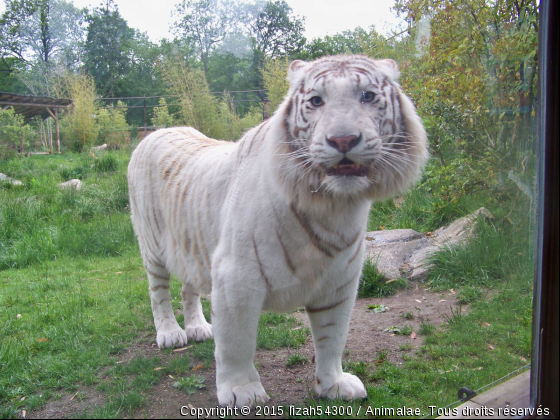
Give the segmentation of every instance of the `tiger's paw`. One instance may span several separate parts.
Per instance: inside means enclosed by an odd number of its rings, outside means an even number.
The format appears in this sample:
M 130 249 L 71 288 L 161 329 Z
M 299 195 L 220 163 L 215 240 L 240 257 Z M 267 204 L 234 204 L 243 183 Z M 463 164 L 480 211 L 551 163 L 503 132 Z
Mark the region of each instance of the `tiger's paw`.
M 193 340 L 199 342 L 206 340 L 213 337 L 212 329 L 212 325 L 208 323 L 207 324 L 194 327 L 186 327 L 185 330 L 187 336 L 189 340 Z
M 320 397 L 331 399 L 341 398 L 347 401 L 358 399 L 362 399 L 367 397 L 367 393 L 361 380 L 355 376 L 344 372 L 334 383 L 322 383 L 318 379 L 315 388 Z
M 175 330 L 158 332 L 156 340 L 159 348 L 178 348 L 186 346 L 188 341 L 186 332 L 181 328 Z
M 252 408 L 263 405 L 271 399 L 266 393 L 260 381 L 254 381 L 242 386 L 232 386 L 234 387 L 224 386 L 218 387 L 218 401 L 220 406 L 235 407 L 241 408 L 242 407 L 248 407 Z

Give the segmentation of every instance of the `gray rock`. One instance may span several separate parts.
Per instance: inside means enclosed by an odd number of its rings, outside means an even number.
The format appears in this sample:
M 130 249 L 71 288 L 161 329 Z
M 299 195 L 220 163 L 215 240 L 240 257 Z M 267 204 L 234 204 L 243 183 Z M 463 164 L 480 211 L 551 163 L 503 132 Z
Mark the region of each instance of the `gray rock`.
M 12 184 L 13 185 L 21 186 L 24 184 L 21 181 L 13 179 L 2 173 L 0 173 L 0 182 L 7 182 Z
M 426 259 L 429 255 L 445 246 L 455 246 L 472 238 L 476 217 L 493 218 L 490 212 L 483 207 L 469 215 L 458 219 L 449 225 L 425 234 L 409 229 L 402 229 L 367 232 L 366 237 L 366 258 L 370 258 L 377 266 L 379 272 L 389 279 L 404 277 L 414 280 L 424 280 L 429 269 Z

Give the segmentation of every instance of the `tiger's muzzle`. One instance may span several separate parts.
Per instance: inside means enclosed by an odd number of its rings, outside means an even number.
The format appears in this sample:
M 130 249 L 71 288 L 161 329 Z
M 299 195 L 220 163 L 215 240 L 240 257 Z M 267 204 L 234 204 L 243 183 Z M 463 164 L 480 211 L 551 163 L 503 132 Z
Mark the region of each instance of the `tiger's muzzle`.
M 347 152 L 348 152 L 358 145 L 362 140 L 362 134 L 360 131 L 359 135 L 338 136 L 338 137 L 333 136 L 329 137 L 325 136 L 326 143 L 344 155 L 344 158 L 327 170 L 327 176 L 367 176 L 367 168 L 352 160 L 345 156 Z

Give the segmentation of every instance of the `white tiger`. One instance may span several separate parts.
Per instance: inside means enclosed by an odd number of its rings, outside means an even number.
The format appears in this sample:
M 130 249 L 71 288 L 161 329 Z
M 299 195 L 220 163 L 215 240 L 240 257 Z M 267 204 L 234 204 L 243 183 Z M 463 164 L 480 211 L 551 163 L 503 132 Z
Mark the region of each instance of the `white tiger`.
M 269 401 L 253 363 L 258 322 L 261 310 L 289 311 L 305 306 L 310 321 L 316 356 L 316 391 L 320 397 L 354 399 L 367 397 L 365 387 L 357 377 L 342 371 L 341 361 L 363 261 L 364 237 L 371 202 L 402 192 L 417 180 L 427 159 L 426 134 L 412 103 L 397 84 L 398 68 L 393 60 L 375 61 L 363 56 L 333 56 L 312 62 L 294 61 L 289 68 L 290 88 L 285 100 L 271 118 L 251 130 L 237 143 L 212 140 L 192 128 L 176 128 L 157 131 L 141 142 L 132 155 L 128 171 L 132 219 L 149 281 L 150 296 L 159 347 L 182 347 L 188 339 L 205 340 L 214 334 L 218 401 L 221 406 L 255 406 Z M 178 325 L 170 303 L 169 282 L 170 272 L 182 280 L 182 300 L 185 330 Z M 199 294 L 211 292 L 212 326 L 203 318 Z

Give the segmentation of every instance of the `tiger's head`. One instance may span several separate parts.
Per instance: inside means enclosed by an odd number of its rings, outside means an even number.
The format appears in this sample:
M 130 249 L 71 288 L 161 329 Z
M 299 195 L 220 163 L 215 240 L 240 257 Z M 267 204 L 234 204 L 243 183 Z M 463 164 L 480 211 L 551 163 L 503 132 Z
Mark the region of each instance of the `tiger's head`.
M 425 131 L 412 103 L 402 92 L 397 82 L 398 74 L 397 64 L 392 60 L 373 60 L 363 56 L 335 56 L 322 58 L 310 63 L 297 60 L 291 63 L 288 74 L 290 88 L 287 97 L 275 115 L 283 118 L 286 141 L 280 154 L 283 161 L 281 166 L 282 176 L 312 193 L 330 196 L 355 196 L 378 200 L 401 192 L 417 181 L 428 156 Z

